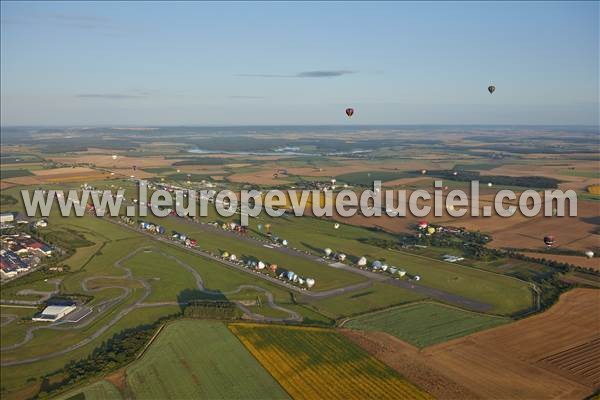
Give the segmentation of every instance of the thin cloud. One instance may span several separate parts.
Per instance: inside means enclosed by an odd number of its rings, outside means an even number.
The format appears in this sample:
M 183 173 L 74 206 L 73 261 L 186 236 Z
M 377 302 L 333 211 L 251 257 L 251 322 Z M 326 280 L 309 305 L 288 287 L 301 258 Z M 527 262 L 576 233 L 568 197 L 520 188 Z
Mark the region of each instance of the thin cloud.
M 237 95 L 233 95 L 228 97 L 231 99 L 263 99 L 266 97 L 260 96 L 251 96 Z
M 126 99 L 139 99 L 144 98 L 149 95 L 145 93 L 135 94 L 130 94 L 108 93 L 85 93 L 83 94 L 79 94 L 75 96 L 79 98 L 102 99 L 109 99 L 113 100 Z
M 355 73 L 357 71 L 345 70 L 315 70 L 313 71 L 305 71 L 294 74 L 238 74 L 238 76 L 249 77 L 272 78 L 328 78 L 337 77 L 341 76 Z

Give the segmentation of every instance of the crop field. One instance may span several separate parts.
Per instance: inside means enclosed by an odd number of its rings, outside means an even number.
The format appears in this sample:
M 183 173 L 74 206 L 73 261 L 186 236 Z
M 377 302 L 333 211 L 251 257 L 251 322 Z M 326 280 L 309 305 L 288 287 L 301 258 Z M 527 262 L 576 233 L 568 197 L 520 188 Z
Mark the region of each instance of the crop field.
M 229 324 L 230 329 L 269 372 L 293 398 L 316 399 L 326 398 L 331 399 L 426 399 L 430 396 L 400 376 L 392 369 L 380 362 L 333 330 L 314 328 L 306 328 L 283 326 L 272 326 L 253 324 Z
M 363 315 L 350 320 L 343 326 L 353 329 L 382 331 L 397 337 L 410 343 L 417 347 L 421 348 L 471 334 L 478 331 L 487 329 L 510 322 L 509 319 L 470 312 L 434 303 L 423 302 L 394 308 Z
M 127 369 L 127 385 L 136 398 L 156 399 L 163 398 L 191 399 L 196 398 L 217 399 L 263 399 L 267 398 L 282 399 L 288 398 L 285 392 L 278 384 L 247 351 L 226 326 L 218 322 L 184 320 L 167 326 L 140 360 Z
M 600 300 L 600 291 L 592 289 L 575 289 L 562 295 L 558 303 L 545 313 L 424 349 L 423 354 L 438 371 L 442 371 L 450 378 L 485 398 L 584 398 L 598 388 L 600 369 L 596 360 L 598 350 L 597 341 L 600 336 L 598 331 Z

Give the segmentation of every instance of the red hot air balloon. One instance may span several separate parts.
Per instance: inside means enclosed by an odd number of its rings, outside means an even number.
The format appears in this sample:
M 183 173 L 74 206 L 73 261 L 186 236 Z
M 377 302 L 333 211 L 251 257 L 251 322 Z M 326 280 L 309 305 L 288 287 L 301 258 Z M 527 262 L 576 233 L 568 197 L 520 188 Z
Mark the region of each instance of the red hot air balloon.
M 346 115 L 350 118 L 352 117 L 354 113 L 354 109 L 352 108 L 347 108 L 345 111 Z

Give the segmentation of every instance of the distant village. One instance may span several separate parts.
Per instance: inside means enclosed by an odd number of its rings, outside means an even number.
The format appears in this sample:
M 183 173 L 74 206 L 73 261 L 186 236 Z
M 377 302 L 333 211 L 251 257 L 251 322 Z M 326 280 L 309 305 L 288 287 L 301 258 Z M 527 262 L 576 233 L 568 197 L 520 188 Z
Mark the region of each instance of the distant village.
M 44 228 L 48 226 L 47 219 L 31 219 L 14 212 L 4 212 L 0 214 L 0 240 L 1 244 L 0 259 L 1 276 L 2 280 L 14 278 L 30 271 L 42 264 L 45 259 L 52 256 L 55 248 L 26 232 L 24 228 L 28 227 L 34 229 Z

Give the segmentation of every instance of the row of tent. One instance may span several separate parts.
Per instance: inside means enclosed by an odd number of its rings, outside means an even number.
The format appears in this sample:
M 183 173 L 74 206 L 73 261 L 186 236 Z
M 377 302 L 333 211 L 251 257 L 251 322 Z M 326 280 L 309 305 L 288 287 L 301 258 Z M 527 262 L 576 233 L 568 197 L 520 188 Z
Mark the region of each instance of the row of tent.
M 412 280 L 418 281 L 422 278 L 419 275 L 409 276 L 406 271 L 397 267 L 388 265 L 383 262 L 377 260 L 372 262 L 371 266 L 370 266 L 373 271 L 380 271 L 389 273 L 389 274 L 401 277 L 410 276 Z M 324 250 L 326 257 L 343 262 L 346 260 L 346 255 L 342 253 L 334 253 L 332 249 L 326 247 Z M 367 259 L 364 256 L 358 259 L 357 264 L 360 268 L 366 267 L 368 263 Z
M 315 279 L 300 276 L 290 270 L 286 270 L 273 263 L 271 264 L 258 260 L 249 258 L 245 262 L 238 259 L 238 257 L 234 254 L 225 251 L 221 254 L 221 258 L 233 262 L 239 263 L 258 272 L 262 272 L 268 270 L 280 279 L 285 280 L 298 285 L 303 286 L 309 289 L 313 287 L 315 283 Z

